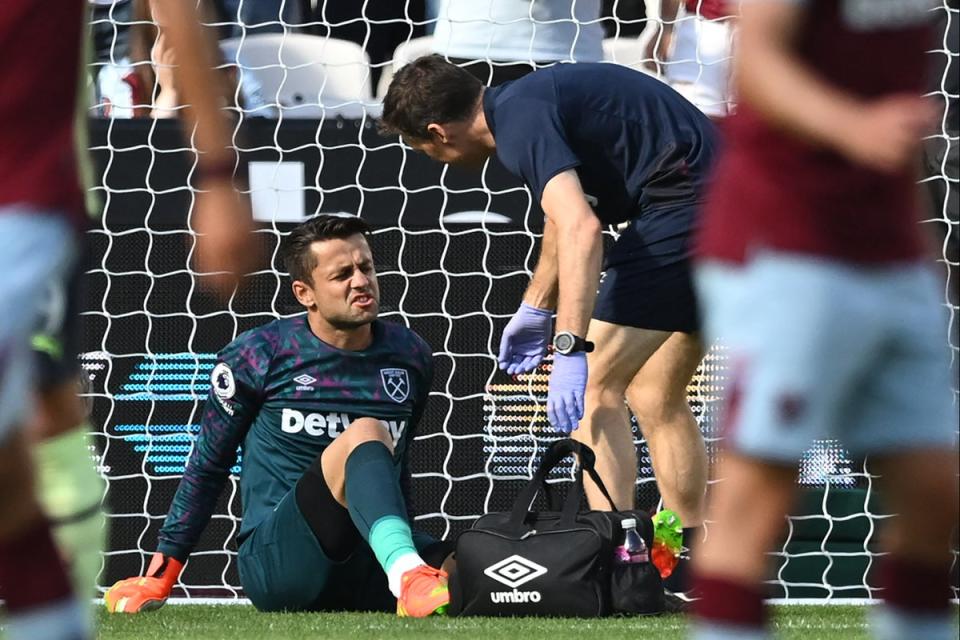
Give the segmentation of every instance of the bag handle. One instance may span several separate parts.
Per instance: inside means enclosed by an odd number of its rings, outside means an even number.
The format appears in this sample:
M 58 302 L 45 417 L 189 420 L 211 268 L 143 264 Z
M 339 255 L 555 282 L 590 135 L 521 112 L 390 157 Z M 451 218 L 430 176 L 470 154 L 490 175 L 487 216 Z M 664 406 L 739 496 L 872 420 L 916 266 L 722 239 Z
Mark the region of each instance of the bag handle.
M 591 448 L 584 444 L 568 438 L 556 441 L 546 451 L 534 476 L 521 491 L 514 503 L 509 523 L 516 528 L 523 528 L 523 522 L 540 489 L 547 487 L 546 480 L 549 473 L 567 456 L 575 454 L 579 459 L 573 485 L 568 490 L 561 513 L 561 522 L 568 525 L 573 523 L 579 510 L 581 493 L 583 485 L 583 472 L 585 470 L 598 487 L 613 511 L 618 510 L 603 482 L 595 470 L 595 454 Z

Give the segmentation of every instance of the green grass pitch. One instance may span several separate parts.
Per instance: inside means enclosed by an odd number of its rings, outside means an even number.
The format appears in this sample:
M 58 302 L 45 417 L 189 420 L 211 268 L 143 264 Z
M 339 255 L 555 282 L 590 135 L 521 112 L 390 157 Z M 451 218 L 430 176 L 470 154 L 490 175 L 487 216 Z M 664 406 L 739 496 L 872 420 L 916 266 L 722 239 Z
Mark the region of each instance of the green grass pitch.
M 403 640 L 466 638 L 481 640 L 623 640 L 685 638 L 686 619 L 678 615 L 650 617 L 591 619 L 552 619 L 520 618 L 508 619 L 435 617 L 421 620 L 400 619 L 388 614 L 355 614 L 349 613 L 293 614 L 259 613 L 251 606 L 178 605 L 165 607 L 158 611 L 136 615 L 110 615 L 101 609 L 98 615 L 100 627 L 98 637 L 104 640 L 177 640 L 181 639 L 230 640 L 398 639 Z M 774 621 L 778 638 L 802 640 L 832 639 L 849 640 L 868 639 L 865 607 L 852 606 L 786 606 L 775 608 Z

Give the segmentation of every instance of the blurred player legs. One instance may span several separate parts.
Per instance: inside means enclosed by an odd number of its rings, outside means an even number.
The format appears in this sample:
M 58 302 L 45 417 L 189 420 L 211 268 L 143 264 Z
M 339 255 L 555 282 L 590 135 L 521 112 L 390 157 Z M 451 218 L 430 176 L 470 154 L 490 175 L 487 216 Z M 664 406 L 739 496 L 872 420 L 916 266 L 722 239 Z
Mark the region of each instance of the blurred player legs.
M 92 462 L 87 434 L 88 428 L 86 407 L 78 395 L 82 385 L 77 358 L 79 346 L 78 305 L 82 264 L 77 260 L 68 281 L 50 283 L 45 308 L 32 343 L 37 369 L 38 407 L 29 429 L 33 443 L 40 503 L 53 527 L 54 536 L 62 555 L 68 563 L 76 595 L 83 599 L 94 596 L 105 538 L 104 517 L 100 507 L 104 485 Z
M 22 429 L 29 417 L 34 379 L 29 339 L 39 316 L 43 289 L 47 283 L 63 278 L 73 258 L 75 232 L 64 218 L 31 208 L 8 206 L 0 217 L 0 233 L 5 245 L 0 260 L 0 313 L 0 488 L 0 587 L 7 606 L 7 632 L 9 638 L 86 638 L 82 605 L 75 600 L 67 575 L 51 538 L 49 526 L 35 498 L 29 449 Z
M 784 0 L 757 0 L 741 5 L 735 70 L 739 99 L 737 112 L 727 122 L 727 148 L 718 163 L 701 224 L 699 281 L 709 338 L 722 339 L 731 351 L 732 373 L 727 394 L 725 442 L 730 446 L 709 511 L 716 524 L 695 562 L 702 599 L 696 603 L 696 638 L 766 638 L 763 580 L 766 576 L 766 553 L 780 534 L 793 496 L 797 460 L 806 445 L 819 438 L 838 439 L 856 455 L 870 454 L 870 471 L 878 470 L 893 517 L 875 578 L 885 602 L 875 619 L 877 638 L 952 639 L 956 631 L 949 605 L 950 538 L 958 517 L 956 422 L 942 302 L 942 286 L 931 272 L 917 193 L 919 150 L 936 121 L 936 109 L 924 96 L 937 0 L 797 3 Z
M 951 405 L 949 361 L 936 326 L 945 326 L 936 278 L 925 265 L 862 269 L 810 257 L 765 255 L 740 268 L 707 263 L 698 275 L 709 336 L 723 335 L 733 361 L 724 434 L 729 451 L 717 472 L 725 480 L 717 485 L 707 518 L 726 522 L 735 514 L 736 526 L 715 526 L 698 559 L 698 572 L 708 577 L 699 581 L 711 604 L 702 610 L 741 637 L 766 637 L 749 628 L 761 612 L 744 610 L 736 603 L 748 600 L 761 607 L 762 591 L 730 596 L 747 585 L 758 585 L 767 577 L 768 561 L 763 552 L 776 546 L 797 490 L 795 462 L 813 439 L 839 439 L 856 454 L 868 454 L 894 517 L 884 526 L 886 556 L 879 565 L 885 598 L 891 606 L 878 615 L 880 638 L 916 637 L 941 638 L 945 619 L 935 603 L 948 601 L 949 544 L 957 517 L 956 415 Z M 789 282 L 790 296 L 776 295 Z M 703 638 L 725 637 L 704 631 Z M 904 607 L 910 612 L 887 615 Z M 922 535 L 915 527 L 924 522 Z

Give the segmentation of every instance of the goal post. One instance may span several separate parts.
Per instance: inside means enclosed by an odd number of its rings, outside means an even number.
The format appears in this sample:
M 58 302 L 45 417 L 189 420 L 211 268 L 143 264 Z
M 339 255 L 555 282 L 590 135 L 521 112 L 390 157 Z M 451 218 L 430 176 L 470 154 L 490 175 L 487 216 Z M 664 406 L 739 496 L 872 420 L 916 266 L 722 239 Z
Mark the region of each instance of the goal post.
M 414 525 L 440 537 L 456 536 L 486 511 L 506 509 L 548 445 L 560 436 L 545 418 L 546 372 L 511 379 L 496 368 L 500 334 L 518 304 L 538 255 L 543 215 L 522 186 L 493 161 L 476 177 L 442 167 L 376 132 L 378 78 L 393 69 L 395 59 L 370 60 L 363 47 L 386 26 L 407 27 L 394 49 L 406 56 L 418 49 L 413 37 L 432 25 L 430 17 L 415 19 L 411 1 L 395 16 L 342 18 L 334 25 L 311 19 L 273 24 L 275 51 L 244 57 L 244 43 L 256 41 L 237 20 L 219 18 L 215 27 L 232 35 L 222 69 L 237 85 L 235 142 L 247 171 L 266 263 L 248 278 L 249 286 L 224 305 L 208 297 L 189 261 L 195 238 L 188 225 L 197 190 L 190 183 L 192 154 L 175 121 L 152 118 L 134 79 L 150 60 L 137 60 L 128 42 L 145 23 L 121 0 L 95 13 L 90 29 L 100 35 L 101 55 L 89 68 L 99 98 L 91 108 L 90 147 L 97 168 L 93 190 L 105 204 L 100 223 L 90 231 L 83 304 L 83 354 L 99 469 L 107 481 L 109 545 L 100 579 L 101 590 L 119 579 L 144 572 L 197 432 L 216 352 L 240 333 L 275 318 L 300 313 L 277 253 L 282 239 L 297 221 L 320 212 L 358 214 L 372 224 L 371 244 L 380 281 L 382 318 L 407 324 L 425 338 L 435 351 L 437 378 L 411 450 Z M 803 497 L 774 556 L 773 597 L 826 599 L 871 598 L 877 595 L 871 572 L 877 552 L 877 530 L 887 516 L 877 502 L 870 462 L 854 459 L 835 442 L 816 442 L 798 465 Z M 214 514 L 174 593 L 179 599 L 243 598 L 234 558 L 241 511 L 238 478 L 242 453 Z M 951 319 L 943 337 L 956 362 L 958 351 L 956 172 L 957 125 L 945 115 L 934 137 L 924 182 L 934 196 L 926 225 L 939 234 L 940 263 L 948 273 L 943 298 Z M 689 398 L 714 459 L 720 438 L 714 401 L 727 371 L 723 349 L 714 345 L 689 387 Z M 596 20 L 613 35 L 605 49 L 641 66 L 636 41 L 643 22 L 611 15 Z M 646 446 L 634 424 L 639 464 L 639 506 L 655 509 L 659 499 Z M 949 65 L 944 64 L 942 82 L 931 91 L 956 104 Z M 351 24 L 366 34 L 357 45 L 328 35 Z M 930 56 L 957 65 L 956 43 L 946 40 Z M 944 0 L 943 17 L 956 24 L 960 15 Z M 555 473 L 558 483 L 569 477 L 569 468 Z

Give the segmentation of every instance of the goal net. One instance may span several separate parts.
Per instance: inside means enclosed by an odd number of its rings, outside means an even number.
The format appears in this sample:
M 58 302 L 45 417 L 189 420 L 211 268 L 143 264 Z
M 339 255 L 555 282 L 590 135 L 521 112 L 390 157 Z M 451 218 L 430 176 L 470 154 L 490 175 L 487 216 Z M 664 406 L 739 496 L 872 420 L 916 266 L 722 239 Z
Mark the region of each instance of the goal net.
M 436 361 L 436 381 L 412 449 L 415 526 L 441 537 L 455 536 L 486 511 L 505 509 L 535 468 L 542 450 L 560 436 L 545 419 L 546 369 L 513 379 L 498 371 L 495 360 L 500 334 L 519 301 L 537 257 L 543 216 L 527 191 L 493 161 L 477 176 L 444 168 L 374 131 L 380 97 L 394 68 L 436 48 L 443 28 L 420 1 L 408 0 L 386 10 L 361 2 L 211 1 L 207 21 L 220 33 L 224 80 L 235 88 L 235 142 L 245 166 L 267 264 L 249 277 L 249 286 L 223 306 L 203 293 L 203 277 L 190 268 L 193 153 L 175 123 L 176 102 L 163 111 L 164 68 L 151 65 L 152 23 L 143 3 L 120 0 L 96 6 L 90 26 L 98 56 L 89 71 L 94 92 L 90 144 L 96 167 L 93 190 L 104 206 L 101 221 L 91 232 L 83 305 L 85 370 L 99 467 L 108 483 L 109 547 L 100 577 L 101 587 L 143 572 L 197 434 L 216 352 L 242 331 L 299 311 L 278 258 L 279 243 L 294 223 L 318 212 L 359 214 L 375 227 L 371 241 L 381 285 L 383 318 L 409 325 L 433 345 Z M 887 516 L 876 500 L 870 463 L 855 459 L 835 442 L 816 442 L 799 463 L 802 498 L 776 556 L 775 595 L 786 598 L 867 598 L 876 595 L 871 573 L 880 522 Z M 571 42 L 598 37 L 605 60 L 669 76 L 672 63 L 710 75 L 725 59 L 710 52 L 667 63 L 668 46 L 658 46 L 696 13 L 663 20 L 636 1 L 576 1 L 564 18 L 531 12 L 525 19 L 543 30 L 562 23 Z M 943 338 L 957 357 L 957 130 L 945 113 L 939 132 L 930 139 L 925 185 L 933 203 L 925 224 L 940 242 L 940 264 L 949 274 L 943 297 L 951 318 Z M 241 455 L 211 520 L 174 593 L 184 598 L 243 597 L 235 565 Z M 714 402 L 727 367 L 722 349 L 712 347 L 688 390 L 713 461 L 718 441 Z M 955 104 L 956 35 L 930 53 L 942 81 L 930 91 Z M 646 446 L 634 423 L 639 465 L 638 505 L 654 510 L 660 502 Z M 484 53 L 466 57 L 500 69 L 492 37 Z M 528 35 L 525 62 L 543 64 Z M 942 18 L 955 26 L 959 14 L 944 2 Z M 590 51 L 568 43 L 567 60 Z M 512 19 L 488 14 L 490 24 L 513 25 Z M 265 18 L 263 9 L 274 4 L 284 8 Z M 557 473 L 554 481 L 569 479 L 569 467 Z

